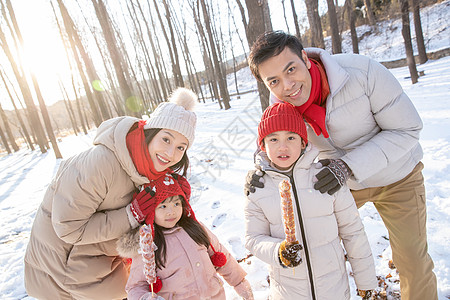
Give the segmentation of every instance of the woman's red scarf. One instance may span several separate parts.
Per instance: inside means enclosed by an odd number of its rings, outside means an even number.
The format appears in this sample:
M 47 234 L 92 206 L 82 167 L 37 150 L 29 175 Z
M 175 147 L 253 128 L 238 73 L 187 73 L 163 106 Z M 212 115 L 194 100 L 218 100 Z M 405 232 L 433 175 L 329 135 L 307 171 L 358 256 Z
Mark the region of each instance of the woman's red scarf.
M 133 129 L 127 134 L 126 139 L 126 144 L 131 158 L 139 174 L 146 177 L 151 181 L 157 179 L 167 173 L 167 169 L 161 172 L 156 171 L 148 150 L 148 146 L 145 142 L 145 137 L 143 128 L 145 124 L 145 120 L 140 120 L 137 125 L 137 127 Z
M 327 77 L 324 69 L 320 63 L 312 59 L 308 59 L 310 60 L 311 67 L 309 70 L 311 77 L 312 81 L 311 92 L 309 98 L 307 102 L 300 106 L 296 106 L 296 108 L 303 116 L 308 123 L 312 128 L 318 137 L 322 133 L 325 138 L 329 137 L 325 124 L 326 109 L 322 106 L 325 102 L 329 93 L 329 89 Z

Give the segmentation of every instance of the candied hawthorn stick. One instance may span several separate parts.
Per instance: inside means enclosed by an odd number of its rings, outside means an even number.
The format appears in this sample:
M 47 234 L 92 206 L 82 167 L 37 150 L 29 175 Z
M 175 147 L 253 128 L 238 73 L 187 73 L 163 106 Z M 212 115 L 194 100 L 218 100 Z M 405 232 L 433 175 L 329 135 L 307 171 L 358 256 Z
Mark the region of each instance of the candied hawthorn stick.
M 286 238 L 286 242 L 289 244 L 298 243 L 296 239 L 295 232 L 295 221 L 294 217 L 292 200 L 291 193 L 291 184 L 287 180 L 283 180 L 279 185 L 279 191 L 281 198 L 281 209 L 282 207 L 284 229 Z
M 141 252 L 144 264 L 144 274 L 148 283 L 150 284 L 152 291 L 153 295 L 153 285 L 156 281 L 156 275 L 155 254 L 156 246 L 153 242 L 153 239 L 151 226 L 145 224 L 139 229 L 140 237 L 140 244 Z

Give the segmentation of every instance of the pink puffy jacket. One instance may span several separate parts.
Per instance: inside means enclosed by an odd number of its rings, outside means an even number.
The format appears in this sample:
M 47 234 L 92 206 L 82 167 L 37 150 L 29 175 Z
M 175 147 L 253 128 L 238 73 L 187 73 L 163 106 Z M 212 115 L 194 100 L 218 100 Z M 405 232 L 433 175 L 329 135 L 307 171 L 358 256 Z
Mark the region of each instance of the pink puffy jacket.
M 227 262 L 223 267 L 216 269 L 211 262 L 210 257 L 214 252 L 210 248 L 206 249 L 203 245 L 199 245 L 180 227 L 175 227 L 165 232 L 166 246 L 166 259 L 165 268 L 161 269 L 157 269 L 157 275 L 161 278 L 163 286 L 157 294 L 167 300 L 174 299 L 226 299 L 222 281 L 217 274 L 218 273 L 238 292 L 245 285 L 249 286 L 247 280 L 245 280 L 246 273 L 233 257 L 232 257 L 224 246 L 220 244 L 216 236 L 205 227 L 212 244 L 216 251 L 223 252 L 227 258 Z M 118 247 L 123 256 L 130 256 L 131 253 L 135 254 L 132 258 L 131 272 L 126 287 L 129 300 L 147 299 L 149 291 L 149 285 L 146 281 L 143 271 L 144 266 L 141 255 L 135 252 L 136 248 L 130 252 L 125 251 L 119 243 Z M 139 242 L 139 234 L 128 237 L 135 240 L 131 242 L 122 239 L 122 245 L 128 245 L 132 244 L 136 247 L 136 241 Z

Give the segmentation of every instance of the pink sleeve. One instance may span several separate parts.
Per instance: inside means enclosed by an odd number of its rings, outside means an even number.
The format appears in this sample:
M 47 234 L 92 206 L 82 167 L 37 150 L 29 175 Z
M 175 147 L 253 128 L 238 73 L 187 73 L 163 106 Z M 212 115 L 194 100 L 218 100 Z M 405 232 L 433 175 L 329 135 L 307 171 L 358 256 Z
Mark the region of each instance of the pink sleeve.
M 149 292 L 149 285 L 145 278 L 144 271 L 143 272 L 144 266 L 141 254 L 136 256 L 134 258 L 133 256 L 130 273 L 125 289 L 128 294 L 127 300 L 139 300 L 143 296 Z

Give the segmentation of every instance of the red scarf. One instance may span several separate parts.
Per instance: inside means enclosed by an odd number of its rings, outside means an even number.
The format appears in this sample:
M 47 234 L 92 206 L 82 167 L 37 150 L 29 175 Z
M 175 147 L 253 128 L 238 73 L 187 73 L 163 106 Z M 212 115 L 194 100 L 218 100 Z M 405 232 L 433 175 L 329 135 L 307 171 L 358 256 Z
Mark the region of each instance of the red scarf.
M 145 142 L 144 127 L 146 121 L 140 120 L 137 125 L 137 127 L 133 129 L 127 134 L 126 139 L 126 144 L 131 158 L 139 174 L 146 177 L 151 181 L 159 178 L 164 175 L 167 171 L 167 169 L 161 172 L 156 171 L 155 169 L 148 150 L 148 146 Z
M 318 137 L 322 133 L 325 138 L 329 137 L 325 124 L 326 109 L 320 105 L 324 104 L 329 93 L 329 88 L 327 79 L 325 71 L 320 63 L 312 59 L 310 59 L 311 68 L 309 70 L 311 77 L 312 81 L 311 92 L 309 98 L 307 102 L 300 106 L 296 106 L 296 108 L 303 116 L 308 123 L 312 128 Z

